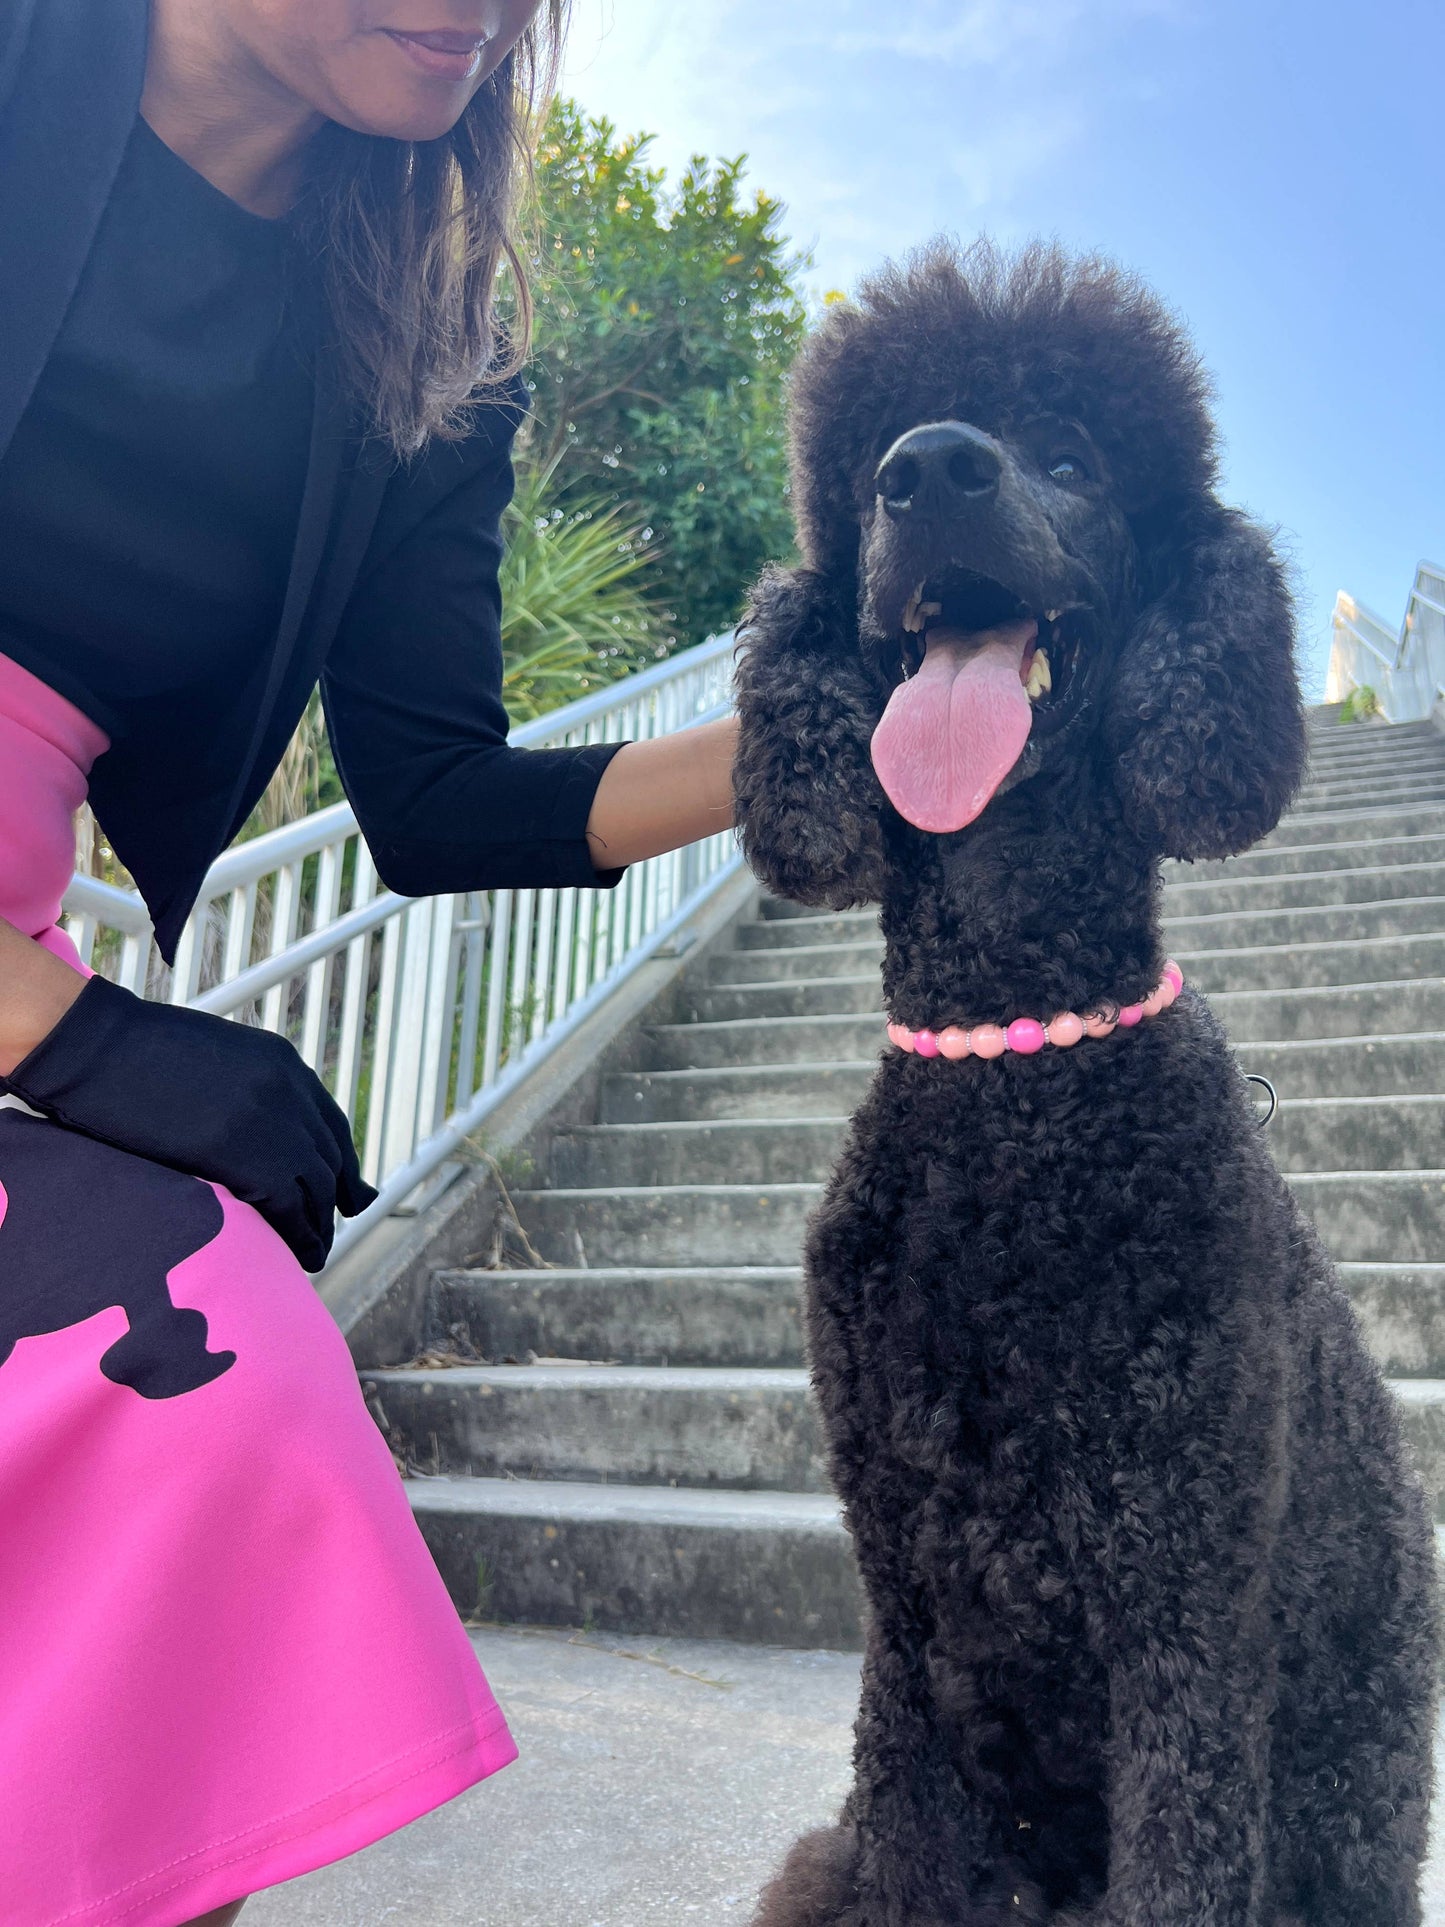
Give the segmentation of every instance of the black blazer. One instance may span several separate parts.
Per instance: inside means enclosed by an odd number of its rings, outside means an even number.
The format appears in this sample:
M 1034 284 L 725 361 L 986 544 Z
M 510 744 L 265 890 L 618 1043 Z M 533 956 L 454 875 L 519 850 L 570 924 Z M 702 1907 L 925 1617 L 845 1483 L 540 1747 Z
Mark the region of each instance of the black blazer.
M 209 865 L 240 829 L 265 787 L 319 678 L 338 767 L 385 884 L 412 896 L 454 889 L 611 883 L 618 873 L 596 873 L 583 834 L 597 780 L 617 745 L 529 753 L 508 749 L 500 686 L 499 518 L 512 493 L 511 443 L 526 403 L 521 383 L 479 414 L 474 432 L 461 443 L 437 443 L 405 468 L 367 453 L 323 365 L 297 537 L 279 627 L 225 714 L 198 744 L 193 717 L 161 707 L 95 763 L 90 796 L 111 843 L 149 903 L 161 949 L 169 958 Z M 137 116 L 145 65 L 149 0 L 0 0 L 0 459 L 8 446 L 62 325 Z

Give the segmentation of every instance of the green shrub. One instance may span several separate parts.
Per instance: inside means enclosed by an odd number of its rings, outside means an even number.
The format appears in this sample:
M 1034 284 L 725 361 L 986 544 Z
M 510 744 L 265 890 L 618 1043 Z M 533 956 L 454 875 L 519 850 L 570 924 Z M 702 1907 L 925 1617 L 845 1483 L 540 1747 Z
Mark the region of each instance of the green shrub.
M 1372 687 L 1365 685 L 1353 689 L 1346 698 L 1342 706 L 1339 719 L 1342 724 L 1378 717 L 1381 713 L 1381 707 L 1377 694 Z

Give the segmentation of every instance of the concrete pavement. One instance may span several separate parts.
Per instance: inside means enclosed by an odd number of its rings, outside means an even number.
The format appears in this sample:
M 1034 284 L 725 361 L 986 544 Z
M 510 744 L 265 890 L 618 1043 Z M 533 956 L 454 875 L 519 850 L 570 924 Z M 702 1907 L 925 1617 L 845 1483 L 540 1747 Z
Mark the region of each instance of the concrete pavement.
M 453 1804 L 346 1861 L 252 1900 L 242 1927 L 683 1927 L 687 1921 L 747 1923 L 759 1888 L 797 1833 L 832 1817 L 848 1783 L 850 1735 L 858 1684 L 858 1656 L 723 1643 L 507 1630 L 474 1633 L 477 1650 L 518 1736 L 522 1759 Z M 1445 1927 L 1445 1842 L 1441 1837 L 1427 1884 L 1426 1927 Z M 1445 1783 L 1444 1739 L 1438 1768 Z

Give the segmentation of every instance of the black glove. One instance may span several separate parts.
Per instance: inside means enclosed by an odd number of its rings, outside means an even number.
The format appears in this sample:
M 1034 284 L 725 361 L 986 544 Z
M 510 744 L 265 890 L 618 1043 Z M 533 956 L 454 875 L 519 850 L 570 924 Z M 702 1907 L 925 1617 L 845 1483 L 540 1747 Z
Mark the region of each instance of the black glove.
M 148 1002 L 96 975 L 42 1042 L 0 1084 L 37 1111 L 81 1133 L 189 1174 L 221 1184 L 257 1209 L 284 1238 L 308 1272 L 322 1269 L 333 1241 L 335 1211 L 354 1217 L 379 1195 L 362 1178 L 347 1119 L 289 1042 L 275 1034 L 181 1007 Z

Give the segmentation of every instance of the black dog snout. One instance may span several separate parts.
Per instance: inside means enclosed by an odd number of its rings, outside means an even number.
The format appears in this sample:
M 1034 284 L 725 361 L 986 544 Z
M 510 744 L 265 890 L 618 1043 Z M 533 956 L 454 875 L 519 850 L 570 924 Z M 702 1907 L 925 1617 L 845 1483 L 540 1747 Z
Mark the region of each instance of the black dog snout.
M 918 426 L 898 438 L 880 463 L 875 485 L 886 512 L 894 521 L 918 511 L 955 509 L 964 504 L 975 505 L 998 495 L 1003 467 L 1002 451 L 992 437 L 964 422 L 946 421 Z

